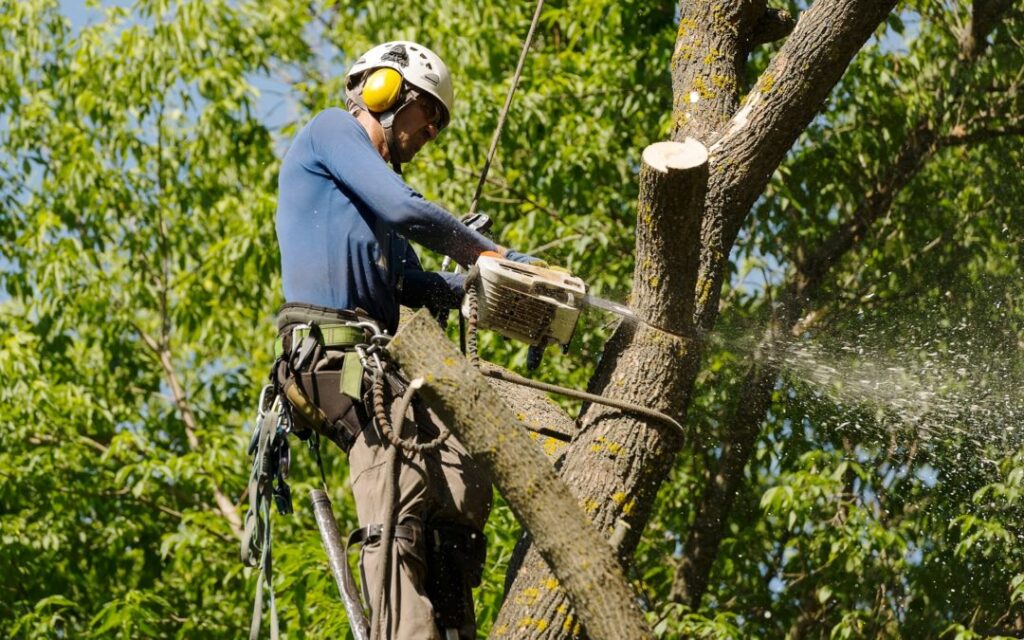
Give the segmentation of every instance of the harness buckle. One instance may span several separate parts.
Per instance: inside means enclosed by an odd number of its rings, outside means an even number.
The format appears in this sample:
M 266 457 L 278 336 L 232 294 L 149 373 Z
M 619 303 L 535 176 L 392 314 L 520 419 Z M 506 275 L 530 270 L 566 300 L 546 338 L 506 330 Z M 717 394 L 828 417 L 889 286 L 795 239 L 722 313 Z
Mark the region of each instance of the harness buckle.
M 306 323 L 303 323 L 294 325 L 291 331 L 290 342 L 291 342 L 289 350 L 290 352 L 294 353 L 299 347 L 298 333 L 303 330 L 307 331 L 311 330 L 311 325 Z

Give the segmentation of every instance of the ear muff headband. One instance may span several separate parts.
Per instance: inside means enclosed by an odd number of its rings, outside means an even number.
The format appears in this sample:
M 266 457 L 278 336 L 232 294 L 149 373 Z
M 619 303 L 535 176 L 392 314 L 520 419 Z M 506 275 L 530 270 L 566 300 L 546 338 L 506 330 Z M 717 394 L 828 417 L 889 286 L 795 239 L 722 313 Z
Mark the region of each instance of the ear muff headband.
M 362 96 L 366 106 L 371 112 L 380 113 L 388 110 L 395 105 L 401 93 L 403 82 L 403 78 L 400 72 L 391 68 L 381 68 L 371 73 L 365 82 L 362 92 Z

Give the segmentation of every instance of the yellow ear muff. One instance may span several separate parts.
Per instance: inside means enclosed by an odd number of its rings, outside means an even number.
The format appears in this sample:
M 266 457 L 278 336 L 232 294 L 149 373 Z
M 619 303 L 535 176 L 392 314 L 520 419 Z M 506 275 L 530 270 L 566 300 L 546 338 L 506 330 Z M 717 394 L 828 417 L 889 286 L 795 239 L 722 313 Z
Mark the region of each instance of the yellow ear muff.
M 382 68 L 373 72 L 367 79 L 363 87 L 362 96 L 367 108 L 371 111 L 378 113 L 386 111 L 394 105 L 398 98 L 402 88 L 403 77 L 397 70 L 390 68 Z

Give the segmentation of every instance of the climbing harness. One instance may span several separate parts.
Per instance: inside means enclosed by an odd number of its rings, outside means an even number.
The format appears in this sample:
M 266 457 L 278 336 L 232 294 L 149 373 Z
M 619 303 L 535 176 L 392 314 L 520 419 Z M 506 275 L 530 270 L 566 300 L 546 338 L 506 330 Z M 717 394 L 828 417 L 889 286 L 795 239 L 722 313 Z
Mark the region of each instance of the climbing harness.
M 339 357 L 327 353 L 328 349 L 353 348 L 367 333 L 382 334 L 376 323 L 356 319 L 351 322 L 319 323 L 287 322 L 291 330 L 281 333 L 275 344 L 276 359 L 270 374 L 270 381 L 261 391 L 248 452 L 253 458 L 248 490 L 250 502 L 241 543 L 241 560 L 248 566 L 260 568 L 249 633 L 251 640 L 258 638 L 262 622 L 264 590 L 269 592 L 270 637 L 275 640 L 279 637 L 279 623 L 273 586 L 271 519 L 271 500 L 280 514 L 292 514 L 293 502 L 287 481 L 291 457 L 288 439 L 290 434 L 306 440 L 318 466 L 324 491 L 327 485 L 319 448 L 321 436 L 327 437 L 347 451 L 358 434 L 358 427 L 353 426 L 354 403 L 361 400 L 363 363 L 374 356 L 379 338 L 361 346 L 362 355 L 349 350 L 340 355 L 341 371 L 315 371 L 323 365 L 339 365 Z M 356 640 L 369 640 L 366 634 L 360 635 L 360 620 L 366 620 L 354 589 L 349 588 L 354 582 L 349 570 L 347 581 L 338 581 Z M 325 506 L 330 511 L 330 503 L 314 500 L 314 509 L 320 523 Z M 339 392 L 331 395 L 322 390 L 314 373 Z
M 260 568 L 249 638 L 258 638 L 263 616 L 264 589 L 269 592 L 270 636 L 275 640 L 279 637 L 279 624 L 272 581 L 271 524 L 271 500 L 280 514 L 292 513 L 292 498 L 287 482 L 290 461 L 289 434 L 306 440 L 319 469 L 323 488 L 312 490 L 310 496 L 322 541 L 356 640 L 374 640 L 384 637 L 389 583 L 395 542 L 425 540 L 429 557 L 432 549 L 475 547 L 475 545 L 440 540 L 434 527 L 426 535 L 417 523 L 395 523 L 398 501 L 396 475 L 403 454 L 423 454 L 440 449 L 452 434 L 441 424 L 437 435 L 424 442 L 404 434 L 405 417 L 423 380 L 404 381 L 388 358 L 386 348 L 391 337 L 378 323 L 362 316 L 302 305 L 285 305 L 278 320 L 282 330 L 275 344 L 276 359 L 268 383 L 261 391 L 248 452 L 253 458 L 249 487 L 250 504 L 242 544 L 242 562 Z M 390 446 L 385 456 L 387 482 L 383 499 L 392 506 L 392 513 L 382 522 L 355 530 L 344 543 L 332 511 L 319 445 L 322 437 L 330 439 L 347 453 L 370 417 Z M 358 544 L 382 544 L 385 565 L 378 594 L 364 594 L 364 600 L 374 606 L 366 607 L 360 599 L 348 559 L 350 550 Z M 389 415 L 389 394 L 398 400 L 393 420 Z M 482 536 L 474 531 L 463 537 L 482 543 Z M 368 621 L 366 608 L 379 614 Z M 439 622 L 449 622 L 454 616 L 439 616 Z

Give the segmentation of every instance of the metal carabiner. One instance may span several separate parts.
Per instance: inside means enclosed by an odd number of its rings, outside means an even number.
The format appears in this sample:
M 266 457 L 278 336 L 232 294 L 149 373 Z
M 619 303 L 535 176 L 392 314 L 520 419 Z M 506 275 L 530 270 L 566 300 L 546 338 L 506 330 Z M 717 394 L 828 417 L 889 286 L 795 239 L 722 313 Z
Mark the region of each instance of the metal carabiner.
M 378 325 L 374 322 L 367 320 L 361 320 L 348 323 L 350 327 L 361 329 L 370 332 L 371 336 L 379 335 L 381 331 Z
M 284 436 L 291 432 L 292 424 L 289 411 L 287 411 L 281 402 L 281 397 L 279 394 L 275 399 L 272 409 L 277 407 L 278 411 L 278 420 L 275 426 L 276 432 Z
M 274 406 L 267 406 L 268 402 L 268 395 L 273 392 L 273 384 L 267 384 L 262 388 L 258 397 L 257 411 L 253 426 L 249 445 L 247 450 L 249 455 L 255 454 L 258 446 L 259 435 L 262 423 L 266 415 Z M 274 401 L 279 400 L 276 395 Z
M 308 331 L 312 328 L 310 324 L 303 323 L 294 325 L 291 331 L 291 338 L 290 351 L 294 353 L 299 348 L 298 332 L 304 330 Z
M 261 390 L 258 397 L 257 416 L 257 422 L 261 420 L 272 407 L 270 395 L 274 390 L 274 384 L 266 384 Z

